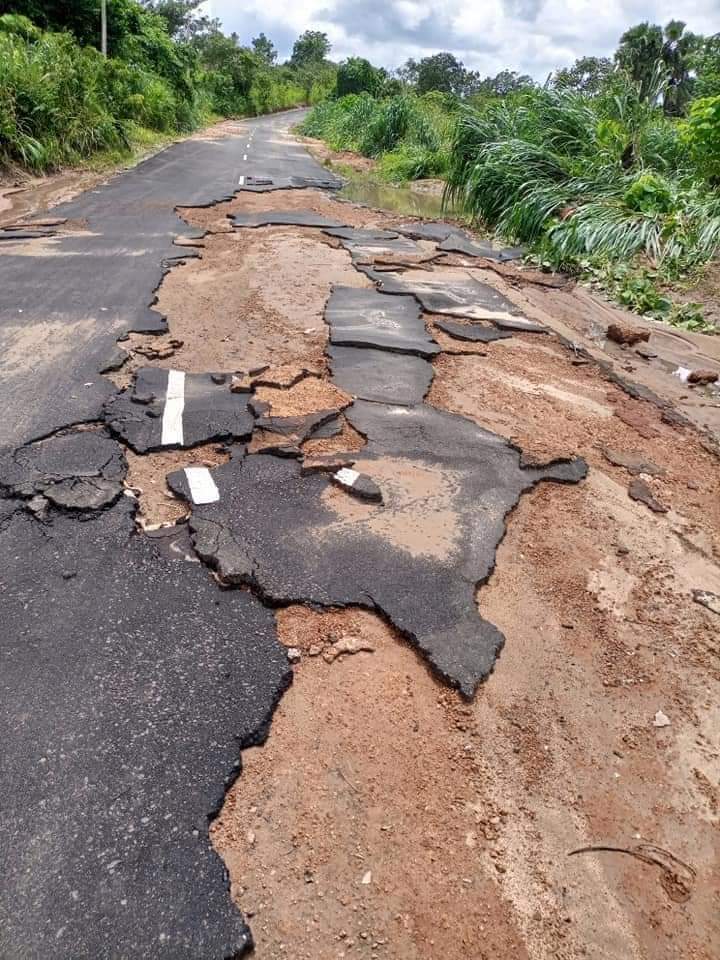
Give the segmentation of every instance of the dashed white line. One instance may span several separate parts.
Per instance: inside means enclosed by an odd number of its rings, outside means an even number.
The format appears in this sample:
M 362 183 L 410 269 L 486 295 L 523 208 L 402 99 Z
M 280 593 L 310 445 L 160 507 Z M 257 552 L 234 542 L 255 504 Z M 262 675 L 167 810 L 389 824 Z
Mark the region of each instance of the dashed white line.
M 239 185 L 242 186 L 245 184 L 245 176 L 240 176 L 238 182 Z
M 243 157 L 243 161 L 247 161 L 247 154 L 244 154 Z
M 185 373 L 181 371 L 169 370 L 165 404 L 162 421 L 161 445 L 165 446 L 172 445 L 183 445 L 183 415 L 185 400 L 184 392 L 185 388 Z
M 219 501 L 220 497 L 218 489 L 207 467 L 186 467 L 184 470 L 193 502 L 198 505 L 211 503 Z

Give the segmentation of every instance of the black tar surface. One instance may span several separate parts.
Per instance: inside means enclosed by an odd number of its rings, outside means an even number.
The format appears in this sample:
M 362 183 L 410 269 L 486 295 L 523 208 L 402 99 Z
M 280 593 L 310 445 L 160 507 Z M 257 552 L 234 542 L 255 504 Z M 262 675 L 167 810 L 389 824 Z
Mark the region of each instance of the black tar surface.
M 417 356 L 393 353 L 381 350 L 331 345 L 328 349 L 333 380 L 336 385 L 356 398 L 390 404 L 414 405 L 422 402 L 430 387 L 434 375 L 432 365 L 426 360 Z
M 53 209 L 53 216 L 87 224 L 80 232 L 63 232 L 44 240 L 17 240 L 17 248 L 3 243 L 0 258 L 0 394 L 4 414 L 0 427 L 0 446 L 17 446 L 69 424 L 100 419 L 103 403 L 116 392 L 112 383 L 97 374 L 117 356 L 117 339 L 132 331 L 164 332 L 168 327 L 163 317 L 149 307 L 163 276 L 174 260 L 196 256 L 198 251 L 173 245 L 174 237 L 197 235 L 175 212 L 175 207 L 208 205 L 234 196 L 241 175 L 269 173 L 326 179 L 326 172 L 296 143 L 281 140 L 283 131 L 302 114 L 292 113 L 244 121 L 244 128 L 255 131 L 248 161 L 243 162 L 244 138 L 192 139 L 174 145 L 101 186 Z
M 20 513 L 8 518 L 0 531 L 0 547 L 6 559 L 0 579 L 3 613 L 0 723 L 2 754 L 0 957 L 17 960 L 53 957 L 92 960 L 111 957 L 180 960 L 222 960 L 239 955 L 248 944 L 248 930 L 230 900 L 223 864 L 208 844 L 208 818 L 220 807 L 227 782 L 237 773 L 240 746 L 257 741 L 289 676 L 286 656 L 276 640 L 272 614 L 246 593 L 221 591 L 198 564 L 164 558 L 152 541 L 134 533 L 130 502 L 125 497 L 117 505 L 82 522 L 64 514 L 43 525 Z
M 0 425 L 0 602 L 3 614 L 0 635 L 0 957 L 10 960 L 97 960 L 110 957 L 225 960 L 246 951 L 249 931 L 231 901 L 223 866 L 208 843 L 208 818 L 219 809 L 227 784 L 237 773 L 241 746 L 258 739 L 289 676 L 286 657 L 276 640 L 273 617 L 254 597 L 221 591 L 197 562 L 188 562 L 173 538 L 148 539 L 134 533 L 130 500 L 121 495 L 125 464 L 121 446 L 102 430 L 57 432 L 81 421 L 101 421 L 104 403 L 117 391 L 98 371 L 119 362 L 116 340 L 131 330 L 166 331 L 164 319 L 149 307 L 168 264 L 197 252 L 172 245 L 176 234 L 192 235 L 173 207 L 208 204 L 231 197 L 245 171 L 284 170 L 287 175 L 323 176 L 323 171 L 299 146 L 275 142 L 297 115 L 248 121 L 255 132 L 250 160 L 243 164 L 244 138 L 179 143 L 56 211 L 87 226 L 40 239 L 18 236 L 0 249 L 0 388 L 4 416 Z M 216 436 L 216 400 L 210 419 L 196 409 L 191 376 L 183 421 L 188 437 Z M 220 433 L 249 433 L 252 418 L 243 413 Z M 137 448 L 154 446 L 159 419 L 140 437 Z M 24 508 L 39 499 L 44 504 L 39 521 Z M 245 404 L 224 385 L 228 402 Z
M 371 289 L 337 286 L 333 290 L 326 308 L 325 318 L 330 327 L 329 343 L 339 346 L 373 347 L 384 350 L 430 357 L 438 353 L 440 349 L 427 332 L 419 307 L 412 297 L 388 297 Z
M 14 450 L 6 450 L 0 457 L 0 486 L 10 495 L 28 498 L 39 495 L 60 507 L 77 510 L 98 509 L 115 501 L 122 494 L 122 484 L 126 471 L 126 464 L 120 448 L 104 431 L 96 429 L 70 430 Z

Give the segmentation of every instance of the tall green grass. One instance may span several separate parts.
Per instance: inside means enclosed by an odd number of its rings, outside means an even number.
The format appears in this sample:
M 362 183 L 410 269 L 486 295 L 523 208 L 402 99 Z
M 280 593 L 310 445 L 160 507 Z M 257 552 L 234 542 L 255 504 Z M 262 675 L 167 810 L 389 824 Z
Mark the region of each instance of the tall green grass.
M 452 137 L 446 195 L 460 209 L 511 240 L 527 243 L 554 267 L 568 267 L 586 259 L 626 260 L 639 257 L 670 278 L 713 257 L 718 245 L 718 195 L 711 185 L 702 179 L 683 145 L 681 124 L 666 118 L 651 105 L 640 103 L 629 88 L 624 97 L 591 98 L 564 91 L 537 90 L 519 100 L 495 102 L 481 114 L 469 109 L 462 110 Z
M 301 127 L 304 134 L 325 140 L 334 150 L 351 150 L 379 160 L 379 173 L 385 179 L 396 182 L 444 175 L 448 165 L 448 146 L 452 129 L 452 117 L 444 106 L 445 97 L 433 94 L 420 97 L 409 94 L 379 100 L 364 92 L 321 103 L 309 115 Z

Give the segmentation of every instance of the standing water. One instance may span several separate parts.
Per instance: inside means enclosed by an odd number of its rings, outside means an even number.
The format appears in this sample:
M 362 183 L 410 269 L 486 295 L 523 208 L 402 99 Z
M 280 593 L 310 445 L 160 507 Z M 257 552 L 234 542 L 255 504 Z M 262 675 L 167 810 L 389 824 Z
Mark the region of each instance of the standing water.
M 453 215 L 452 207 L 443 208 L 442 191 L 429 191 L 406 185 L 393 185 L 374 181 L 364 177 L 353 176 L 347 180 L 337 196 L 353 202 L 367 205 L 373 208 L 389 211 L 395 213 L 431 219 L 436 219 Z

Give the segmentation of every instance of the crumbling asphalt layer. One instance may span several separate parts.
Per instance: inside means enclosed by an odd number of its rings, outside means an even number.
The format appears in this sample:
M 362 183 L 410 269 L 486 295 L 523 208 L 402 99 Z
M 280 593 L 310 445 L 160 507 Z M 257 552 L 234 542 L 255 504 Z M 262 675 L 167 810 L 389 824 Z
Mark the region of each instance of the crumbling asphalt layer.
M 231 139 L 180 143 L 57 210 L 63 217 L 86 221 L 86 230 L 41 237 L 17 236 L 0 253 L 0 390 L 4 414 L 0 429 L 0 595 L 2 606 L 0 693 L 0 861 L 0 956 L 19 960 L 97 960 L 101 957 L 227 960 L 247 952 L 250 932 L 231 901 L 225 869 L 208 842 L 208 824 L 238 771 L 241 747 L 259 741 L 290 675 L 286 655 L 277 642 L 272 614 L 251 594 L 220 591 L 194 555 L 168 538 L 147 538 L 135 532 L 133 500 L 122 495 L 125 464 L 122 447 L 102 426 L 103 406 L 118 390 L 98 372 L 119 362 L 117 340 L 132 330 L 166 332 L 166 321 L 149 306 L 169 265 L 198 252 L 172 245 L 176 235 L 192 236 L 174 206 L 210 204 L 231 197 L 238 187 L 244 143 Z M 251 122 L 258 166 L 278 165 L 277 137 L 288 118 L 270 117 Z M 300 148 L 285 147 L 284 165 L 298 175 L 323 177 L 322 169 Z
M 441 350 L 427 332 L 418 304 L 412 296 L 388 297 L 372 289 L 338 286 L 333 291 L 327 305 L 325 317 L 330 329 L 329 334 L 330 343 L 335 346 L 369 347 L 431 358 Z
M 156 290 L 172 263 L 198 255 L 198 250 L 174 245 L 174 238 L 198 236 L 176 213 L 176 206 L 207 206 L 233 197 L 245 172 L 306 178 L 301 181 L 327 180 L 327 173 L 298 145 L 281 139 L 281 134 L 300 114 L 261 117 L 244 123 L 254 133 L 251 165 L 242 161 L 245 145 L 240 138 L 209 139 L 193 138 L 172 146 L 103 185 L 53 209 L 53 216 L 87 224 L 84 230 L 64 233 L 61 226 L 53 237 L 19 239 L 4 244 L 0 261 L 0 389 L 4 414 L 0 427 L 0 446 L 18 446 L 61 427 L 101 419 L 102 405 L 116 393 L 114 384 L 97 373 L 117 359 L 117 341 L 132 331 L 164 333 L 168 328 L 164 317 L 152 308 Z
M 96 429 L 66 431 L 14 450 L 7 450 L 0 454 L 0 488 L 9 496 L 28 498 L 40 497 L 58 507 L 79 510 L 95 510 L 109 505 L 118 499 L 123 491 L 122 482 L 126 473 L 126 464 L 121 449 L 104 431 Z
M 422 402 L 430 388 L 433 378 L 433 367 L 425 358 L 408 354 L 390 353 L 386 350 L 330 345 L 328 351 L 333 381 L 338 387 L 359 399 L 399 405 L 414 405 Z
M 303 476 L 299 462 L 270 456 L 239 456 L 211 471 L 220 494 L 218 502 L 194 507 L 190 521 L 196 551 L 229 584 L 248 584 L 274 605 L 302 602 L 331 606 L 361 605 L 382 612 L 415 645 L 441 677 L 469 698 L 491 670 L 504 639 L 496 627 L 478 616 L 475 600 L 476 586 L 486 581 L 493 569 L 496 549 L 505 532 L 505 518 L 523 493 L 540 481 L 577 482 L 587 474 L 583 460 L 553 463 L 539 468 L 520 468 L 520 452 L 503 439 L 459 417 L 423 404 L 402 407 L 359 401 L 345 413 L 352 426 L 369 439 L 362 453 L 365 471 L 372 479 L 372 461 L 389 460 L 398 470 L 431 475 L 444 487 L 448 518 L 444 522 L 452 525 L 451 544 L 441 557 L 397 543 L 383 518 L 396 511 L 407 522 L 404 492 L 384 491 L 384 503 L 345 523 L 327 501 L 328 477 L 318 474 Z M 436 523 L 434 516 L 424 516 L 422 499 L 418 500 L 412 522 L 419 526 Z M 190 500 L 183 472 L 170 476 L 172 489 Z
M 217 440 L 240 440 L 250 438 L 255 420 L 248 409 L 249 395 L 230 392 L 231 374 L 188 374 L 156 368 L 144 368 L 138 371 L 133 386 L 112 398 L 105 405 L 104 416 L 109 428 L 135 451 L 141 453 L 164 448 L 186 448 Z M 178 384 L 175 396 L 171 396 L 174 380 Z M 172 408 L 173 402 L 178 405 L 175 414 Z

